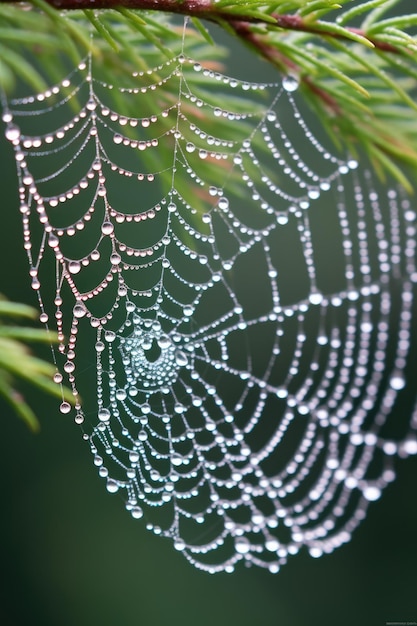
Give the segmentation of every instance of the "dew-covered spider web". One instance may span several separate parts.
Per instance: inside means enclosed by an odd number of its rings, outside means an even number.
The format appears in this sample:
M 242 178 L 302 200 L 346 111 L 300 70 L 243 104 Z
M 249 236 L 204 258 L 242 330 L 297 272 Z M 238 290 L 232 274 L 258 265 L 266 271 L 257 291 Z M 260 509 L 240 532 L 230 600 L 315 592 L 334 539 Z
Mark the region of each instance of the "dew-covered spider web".
M 417 453 L 417 413 L 406 377 L 412 358 L 413 301 L 417 271 L 415 265 L 416 215 L 402 189 L 377 189 L 371 174 L 355 161 L 335 155 L 305 109 L 296 78 L 289 76 L 270 83 L 247 82 L 224 75 L 214 63 L 194 61 L 186 43 L 171 58 L 109 84 L 101 77 L 100 65 L 88 57 L 47 91 L 11 100 L 5 107 L 6 136 L 15 149 L 24 237 L 33 285 L 39 297 L 41 320 L 60 334 L 55 382 L 69 381 L 77 400 L 75 415 L 108 491 L 122 496 L 127 510 L 156 534 L 170 538 L 191 564 L 210 572 L 231 571 L 240 561 L 276 571 L 304 547 L 316 558 L 348 542 L 369 506 L 394 479 L 394 459 Z M 69 413 L 72 407 L 63 400 L 61 413 Z

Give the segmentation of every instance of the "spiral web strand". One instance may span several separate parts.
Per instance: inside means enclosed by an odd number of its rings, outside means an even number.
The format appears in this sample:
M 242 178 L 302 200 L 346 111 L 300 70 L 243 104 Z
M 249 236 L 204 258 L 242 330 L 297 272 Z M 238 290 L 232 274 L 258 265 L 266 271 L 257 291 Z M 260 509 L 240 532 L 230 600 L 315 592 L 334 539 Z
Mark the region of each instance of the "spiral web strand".
M 15 150 L 25 245 L 44 323 L 54 316 L 60 339 L 56 383 L 66 374 L 76 396 L 80 387 L 84 407 L 77 401 L 76 416 L 108 492 L 123 494 L 127 509 L 135 519 L 145 515 L 148 530 L 169 538 L 192 564 L 209 572 L 232 571 L 239 561 L 276 571 L 304 546 L 315 558 L 347 542 L 364 517 L 368 506 L 394 478 L 393 458 L 417 453 L 417 414 L 406 388 L 407 363 L 410 359 L 415 281 L 415 213 L 400 189 L 377 193 L 370 174 L 359 170 L 356 162 L 335 157 L 308 127 L 296 80 L 288 76 L 280 83 L 260 84 L 233 79 L 193 61 L 184 50 L 152 70 L 135 73 L 126 84 L 108 85 L 88 58 L 48 92 L 10 101 L 5 109 L 6 136 Z M 401 393 L 406 399 L 412 424 L 391 424 Z M 92 385 L 84 368 L 96 350 L 96 408 L 89 392 Z M 47 294 L 51 280 L 49 257 L 56 262 L 55 294 Z M 63 400 L 61 411 L 68 414 L 72 407 Z

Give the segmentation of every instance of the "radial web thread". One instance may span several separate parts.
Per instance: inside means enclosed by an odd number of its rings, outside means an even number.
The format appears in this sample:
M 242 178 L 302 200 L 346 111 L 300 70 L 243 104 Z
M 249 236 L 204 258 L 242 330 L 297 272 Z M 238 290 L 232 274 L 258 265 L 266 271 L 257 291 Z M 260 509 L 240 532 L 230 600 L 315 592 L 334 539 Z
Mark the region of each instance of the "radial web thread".
M 138 72 L 116 86 L 105 83 L 89 58 L 47 92 L 10 101 L 5 109 L 6 136 L 15 149 L 24 236 L 33 288 L 38 292 L 42 321 L 59 332 L 56 383 L 66 377 L 78 398 L 75 417 L 109 492 L 121 494 L 133 518 L 145 517 L 148 530 L 169 538 L 192 564 L 209 572 L 232 571 L 239 561 L 276 571 L 304 546 L 315 558 L 347 542 L 364 517 L 368 506 L 394 478 L 394 458 L 417 453 L 417 412 L 406 383 L 407 365 L 413 357 L 411 337 L 416 272 L 415 261 L 416 215 L 400 189 L 378 191 L 370 174 L 352 160 L 336 157 L 310 128 L 295 78 L 264 84 L 236 80 L 195 62 L 183 52 L 149 71 Z M 92 399 L 91 358 L 95 354 L 96 393 Z M 62 402 L 61 412 L 70 413 L 70 404 Z

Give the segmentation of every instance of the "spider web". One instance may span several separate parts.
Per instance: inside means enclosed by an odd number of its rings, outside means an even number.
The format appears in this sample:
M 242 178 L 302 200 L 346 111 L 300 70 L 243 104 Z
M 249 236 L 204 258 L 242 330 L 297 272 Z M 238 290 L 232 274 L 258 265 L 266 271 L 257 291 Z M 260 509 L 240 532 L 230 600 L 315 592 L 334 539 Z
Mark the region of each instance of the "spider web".
M 416 435 L 410 434 L 410 425 L 399 417 L 398 396 L 402 397 L 401 414 L 412 414 L 411 434 L 417 427 L 417 413 L 406 387 L 407 362 L 412 360 L 413 291 L 417 276 L 415 265 L 415 214 L 401 189 L 376 191 L 371 175 L 351 159 L 339 158 L 327 148 L 319 130 L 311 132 L 297 82 L 291 75 L 276 83 L 243 82 L 192 60 L 185 50 L 150 70 L 107 84 L 89 58 L 46 92 L 12 100 L 4 108 L 7 138 L 15 149 L 25 246 L 28 254 L 33 287 L 37 291 L 43 322 L 54 319 L 60 337 L 55 381 L 61 385 L 64 372 L 77 398 L 75 422 L 80 425 L 109 492 L 123 494 L 126 508 L 135 519 L 145 515 L 148 530 L 171 539 L 191 564 L 210 572 L 232 571 L 239 560 L 277 572 L 287 559 L 305 546 L 315 558 L 347 542 L 375 499 L 394 478 L 393 458 L 417 453 Z M 60 405 L 64 415 L 72 410 L 66 400 Z M 51 278 L 51 262 L 55 262 L 55 284 Z

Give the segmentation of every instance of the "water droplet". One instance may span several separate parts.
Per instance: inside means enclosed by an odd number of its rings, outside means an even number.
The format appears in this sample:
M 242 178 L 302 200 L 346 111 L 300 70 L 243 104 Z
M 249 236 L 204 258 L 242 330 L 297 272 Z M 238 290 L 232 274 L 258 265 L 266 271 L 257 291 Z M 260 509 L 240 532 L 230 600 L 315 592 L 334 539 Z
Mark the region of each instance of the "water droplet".
M 97 105 L 94 99 L 92 98 L 90 98 L 87 103 L 86 106 L 86 107 L 89 111 L 93 111 L 95 110 Z
M 59 246 L 59 239 L 54 233 L 50 233 L 48 237 L 48 244 L 51 248 L 55 248 Z
M 279 542 L 275 539 L 273 538 L 266 540 L 265 546 L 267 550 L 273 552 L 279 549 Z
M 131 514 L 134 519 L 139 519 L 143 517 L 143 510 L 138 506 L 134 506 L 131 510 Z
M 20 139 L 20 130 L 17 126 L 11 125 L 6 129 L 5 135 L 7 140 L 14 142 Z
M 181 350 L 176 350 L 175 353 L 175 360 L 178 366 L 183 367 L 187 365 L 188 363 L 188 358 L 186 354 Z
M 188 317 L 192 315 L 194 311 L 194 307 L 193 307 L 190 305 L 186 305 L 183 309 L 184 316 Z
M 71 405 L 67 402 L 65 401 L 61 403 L 60 408 L 60 412 L 64 414 L 68 414 L 71 410 Z
M 114 229 L 114 227 L 112 223 L 108 221 L 104 221 L 102 225 L 101 230 L 104 236 L 105 235 L 109 235 L 113 233 Z
M 132 463 L 137 463 L 139 460 L 140 456 L 138 452 L 136 451 L 132 451 L 130 452 L 129 453 L 129 461 Z
M 235 541 L 235 548 L 237 553 L 242 554 L 247 554 L 250 550 L 250 543 L 247 538 L 243 537 L 237 537 Z
M 406 384 L 406 382 L 404 378 L 401 374 L 396 374 L 391 377 L 390 382 L 390 384 L 389 382 L 391 388 L 398 391 L 404 388 Z
M 308 190 L 308 197 L 311 199 L 318 199 L 320 196 L 320 190 L 318 189 L 312 189 Z
M 402 449 L 405 454 L 409 455 L 413 455 L 417 454 L 417 439 L 413 438 L 414 437 L 409 437 L 409 438 L 405 440 L 402 446 Z
M 292 75 L 288 75 L 284 77 L 282 81 L 282 85 L 285 91 L 289 92 L 293 92 L 297 90 L 299 85 L 299 81 L 297 77 Z
M 363 493 L 364 497 L 369 501 L 375 501 L 379 499 L 381 495 L 381 491 L 378 487 L 372 486 L 368 486 L 364 489 Z
M 121 256 L 118 254 L 117 253 L 113 253 L 110 257 L 110 261 L 112 265 L 119 265 L 121 261 Z
M 117 400 L 122 401 L 126 399 L 127 395 L 125 389 L 118 389 L 115 394 L 117 399 Z
M 323 553 L 321 549 L 318 547 L 313 547 L 309 549 L 309 554 L 314 558 L 319 558 L 321 557 Z
M 115 332 L 107 330 L 106 332 L 105 330 L 105 340 L 108 342 L 112 342 L 115 340 L 116 336 Z
M 75 274 L 79 273 L 81 269 L 81 265 L 79 261 L 70 261 L 68 265 L 68 269 L 71 274 Z
M 117 482 L 116 481 L 112 479 L 108 479 L 107 482 L 106 487 L 107 491 L 111 493 L 115 493 L 119 490 L 119 486 Z
M 179 551 L 183 551 L 184 550 L 186 546 L 185 542 L 181 539 L 180 538 L 174 541 L 174 548 Z
M 165 349 L 169 347 L 171 345 L 171 341 L 169 337 L 165 335 L 162 335 L 157 341 L 158 344 L 161 349 Z
M 323 300 L 323 296 L 321 293 L 315 292 L 313 293 L 311 293 L 309 297 L 309 300 L 311 304 L 316 305 L 320 304 Z
M 111 414 L 109 410 L 105 408 L 101 408 L 98 412 L 98 417 L 100 421 L 105 422 L 109 421 Z
M 75 318 L 81 318 L 85 316 L 86 314 L 86 310 L 84 304 L 81 302 L 77 302 L 73 308 L 73 314 Z

